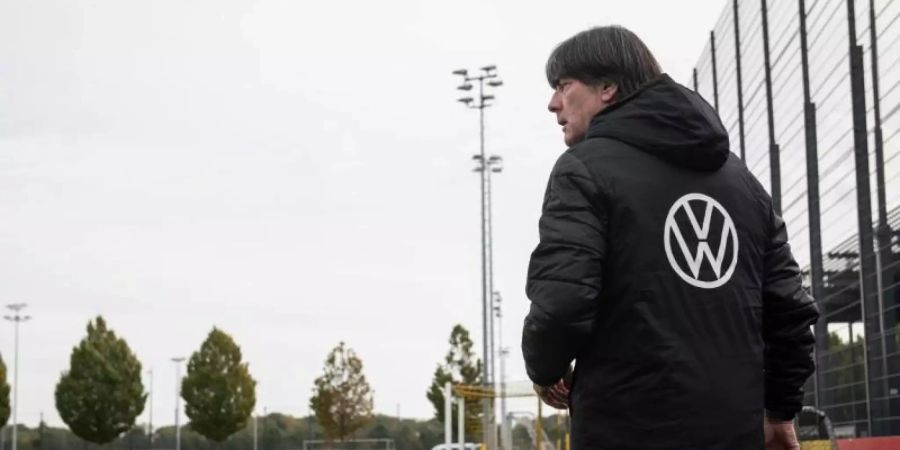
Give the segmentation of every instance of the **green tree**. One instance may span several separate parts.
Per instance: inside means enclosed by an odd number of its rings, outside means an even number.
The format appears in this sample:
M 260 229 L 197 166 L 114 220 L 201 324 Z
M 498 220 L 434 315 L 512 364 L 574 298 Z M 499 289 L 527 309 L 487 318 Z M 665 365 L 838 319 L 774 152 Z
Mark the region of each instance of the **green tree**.
M 10 415 L 10 387 L 7 380 L 7 370 L 5 364 L 0 356 L 0 428 L 6 425 Z
M 449 340 L 450 348 L 442 363 L 439 363 L 435 371 L 433 380 L 426 394 L 427 398 L 434 407 L 435 418 L 440 422 L 444 422 L 444 384 L 449 381 L 453 384 L 476 385 L 481 383 L 482 362 L 473 353 L 473 343 L 467 329 L 461 325 L 456 325 L 452 330 Z M 465 420 L 466 435 L 475 436 L 480 431 L 481 409 L 481 402 L 466 402 Z M 452 404 L 452 420 L 455 421 L 458 416 L 456 404 Z M 457 425 L 452 425 L 453 433 L 457 431 Z
M 314 380 L 314 394 L 310 400 L 310 406 L 329 439 L 337 439 L 342 442 L 369 422 L 373 416 L 373 404 L 372 391 L 363 373 L 363 364 L 352 349 L 347 348 L 343 341 L 327 355 L 323 375 Z
M 272 413 L 258 419 L 260 448 L 268 450 L 274 450 L 283 447 L 282 443 L 285 439 L 286 435 L 285 431 L 287 427 L 283 416 Z
M 431 422 L 422 422 L 417 424 L 419 436 L 419 441 L 422 448 L 430 449 L 439 444 L 444 442 L 443 428 L 440 428 L 440 431 L 436 431 L 430 428 Z M 439 423 L 438 427 L 442 427 Z
M 524 424 L 517 424 L 512 431 L 512 440 L 513 448 L 520 449 L 531 449 L 534 445 L 529 429 Z
M 55 391 L 56 408 L 60 416 L 75 435 L 87 441 L 99 444 L 111 442 L 133 426 L 136 418 L 143 410 L 146 398 L 141 379 L 141 364 L 123 339 L 118 338 L 114 332 L 108 328 L 103 318 L 99 316 L 87 325 L 87 335 L 71 353 L 69 371 L 63 373 Z
M 863 362 L 864 358 L 863 346 L 865 341 L 861 335 L 856 335 L 852 344 L 841 337 L 838 333 L 830 332 L 828 336 L 828 350 L 825 359 L 827 365 L 818 369 L 828 371 L 830 377 L 834 380 L 832 386 L 838 386 L 839 388 L 829 390 L 826 395 L 831 397 L 832 403 L 852 403 L 858 400 L 858 393 L 856 392 L 865 381 L 865 375 Z
M 242 362 L 242 354 L 240 348 L 229 335 L 214 327 L 199 350 L 193 353 L 188 363 L 187 373 L 182 382 L 181 395 L 185 402 L 185 413 L 190 418 L 190 429 L 219 444 L 236 432 L 246 427 L 249 422 L 256 401 L 255 392 L 256 381 L 249 375 L 248 365 Z
M 371 429 L 367 435 L 368 438 L 375 439 L 385 439 L 390 437 L 390 434 L 386 426 L 382 423 L 378 423 Z
M 396 432 L 394 438 L 397 448 L 407 450 L 424 450 L 414 430 L 408 425 L 404 423 Z

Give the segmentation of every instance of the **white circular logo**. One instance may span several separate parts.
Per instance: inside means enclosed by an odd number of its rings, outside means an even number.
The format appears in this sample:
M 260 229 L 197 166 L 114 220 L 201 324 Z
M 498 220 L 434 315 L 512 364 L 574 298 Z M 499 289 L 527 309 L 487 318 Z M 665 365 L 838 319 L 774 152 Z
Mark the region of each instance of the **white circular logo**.
M 721 286 L 729 281 L 734 272 L 738 257 L 738 238 L 735 226 L 730 216 L 723 206 L 714 199 L 706 195 L 698 193 L 691 193 L 685 195 L 676 201 L 669 210 L 665 224 L 664 237 L 664 246 L 669 263 L 678 275 L 687 283 L 698 288 L 713 289 Z M 697 242 L 696 248 L 691 250 L 675 216 L 681 213 L 687 217 Z M 712 270 L 712 276 L 701 277 L 701 270 L 705 260 Z M 719 236 L 717 252 L 713 253 L 709 240 L 710 236 Z M 703 212 L 702 221 L 698 221 L 692 202 L 696 205 L 700 205 Z M 731 259 L 727 268 L 722 274 L 724 260 L 730 248 Z M 673 237 L 682 256 L 681 260 L 677 258 L 673 252 Z M 711 229 L 716 224 L 716 230 Z

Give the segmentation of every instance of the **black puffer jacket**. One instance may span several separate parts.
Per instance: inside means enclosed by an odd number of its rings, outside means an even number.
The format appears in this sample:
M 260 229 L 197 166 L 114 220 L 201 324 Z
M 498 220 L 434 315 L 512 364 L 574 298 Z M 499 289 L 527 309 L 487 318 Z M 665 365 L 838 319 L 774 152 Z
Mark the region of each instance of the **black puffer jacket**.
M 800 271 L 791 252 L 783 220 L 773 210 L 771 199 L 740 159 L 729 152 L 728 136 L 712 108 L 697 95 L 664 76 L 594 117 L 585 140 L 564 152 L 553 169 L 546 192 L 540 224 L 540 242 L 532 255 L 526 292 L 532 303 L 524 325 L 522 346 L 530 379 L 542 386 L 553 384 L 576 362 L 571 397 L 573 449 L 762 449 L 764 407 L 772 416 L 790 418 L 801 408 L 802 386 L 813 370 L 811 326 L 819 316 L 813 301 L 802 288 Z

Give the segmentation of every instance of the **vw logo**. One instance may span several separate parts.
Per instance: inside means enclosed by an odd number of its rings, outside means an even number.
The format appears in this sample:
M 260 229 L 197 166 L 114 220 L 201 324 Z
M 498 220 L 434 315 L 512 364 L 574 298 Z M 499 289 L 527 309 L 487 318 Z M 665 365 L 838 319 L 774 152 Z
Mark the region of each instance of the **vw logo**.
M 709 196 L 698 193 L 690 193 L 677 200 L 669 210 L 665 224 L 664 243 L 667 258 L 674 271 L 687 283 L 698 288 L 711 289 L 717 288 L 729 281 L 733 274 L 737 263 L 739 243 L 735 226 L 729 214 L 721 204 Z M 683 225 L 685 215 L 690 225 L 690 229 L 682 230 L 676 217 L 681 217 Z M 712 246 L 713 242 L 718 243 L 715 253 Z M 723 267 L 725 260 L 730 254 L 727 266 Z M 697 216 L 698 211 L 703 213 L 700 221 Z M 708 270 L 703 271 L 704 261 Z M 676 258 L 676 252 L 681 256 Z

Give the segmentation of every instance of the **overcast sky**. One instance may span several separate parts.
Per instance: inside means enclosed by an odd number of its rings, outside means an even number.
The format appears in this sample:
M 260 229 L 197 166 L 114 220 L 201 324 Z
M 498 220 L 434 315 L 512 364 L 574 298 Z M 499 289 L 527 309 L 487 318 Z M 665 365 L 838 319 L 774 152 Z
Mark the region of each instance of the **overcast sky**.
M 26 302 L 33 319 L 21 327 L 19 421 L 34 427 L 42 411 L 50 425 L 62 425 L 54 407 L 53 390 L 90 318 L 101 313 L 154 375 L 153 410 L 156 425 L 173 423 L 175 369 L 169 358 L 193 353 L 214 325 L 235 337 L 258 383 L 258 409 L 307 415 L 309 394 L 328 351 L 343 339 L 362 357 L 379 412 L 426 419 L 432 410 L 424 395 L 453 325 L 462 322 L 480 342 L 480 253 L 478 181 L 470 156 L 478 149 L 477 113 L 458 104 L 454 69 L 496 64 L 505 83 L 486 115 L 488 152 L 503 155 L 506 169 L 494 178 L 495 286 L 505 298 L 504 342 L 512 347 L 508 368 L 510 380 L 526 379 L 519 349 L 521 322 L 527 309 L 524 287 L 528 256 L 536 243 L 541 199 L 551 166 L 564 148 L 561 131 L 545 108 L 550 94 L 542 69 L 547 56 L 558 42 L 592 25 L 621 24 L 639 33 L 674 79 L 686 82 L 725 0 L 520 2 L 511 0 L 436 2 L 396 1 L 242 1 L 4 0 L 0 10 L 0 303 Z M 13 327 L 0 323 L 0 352 L 12 372 Z

